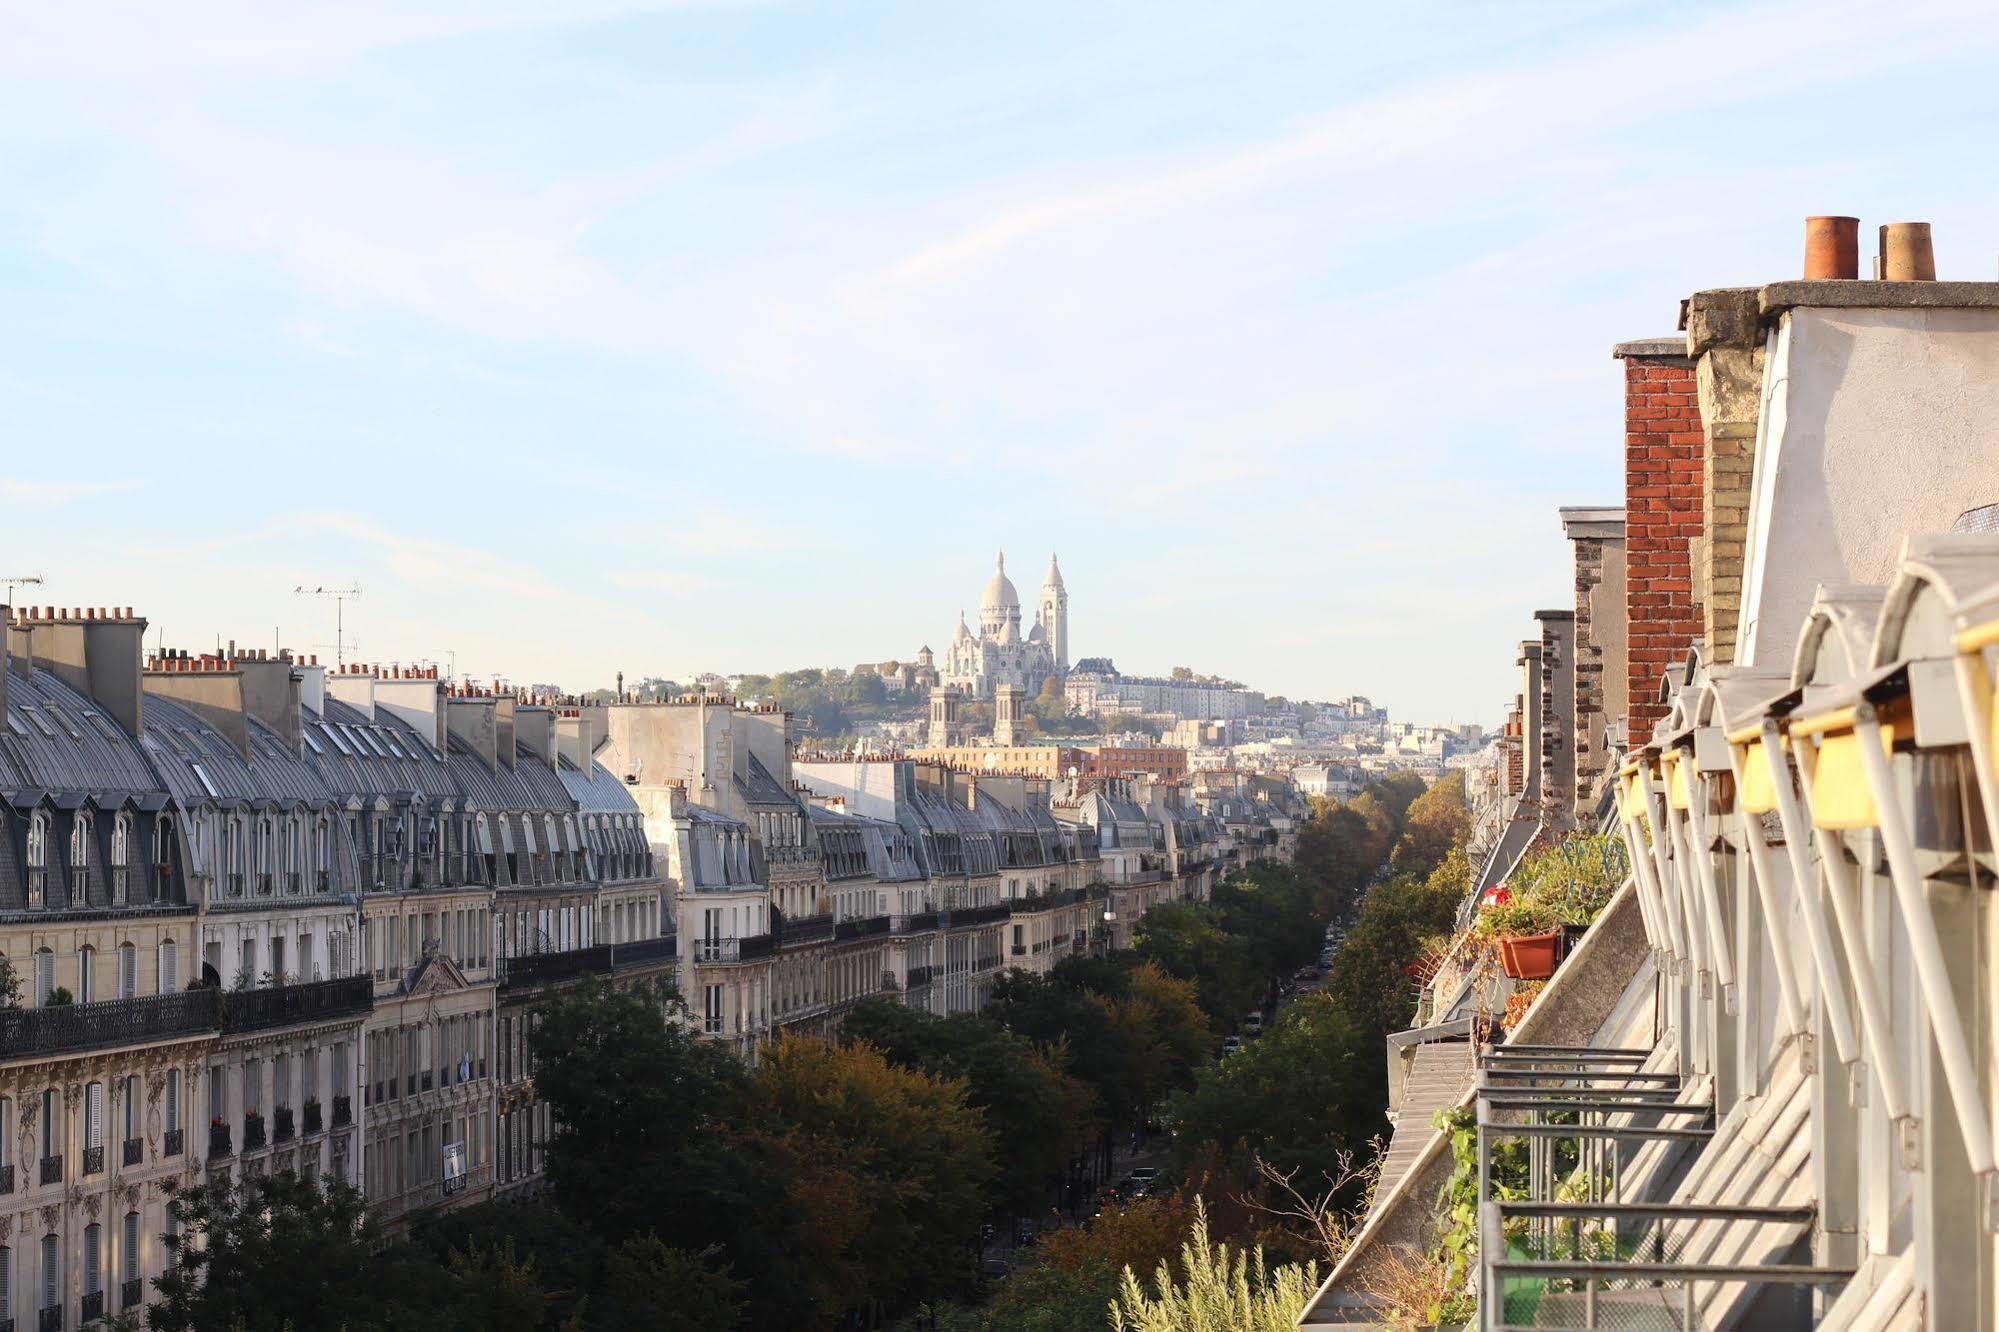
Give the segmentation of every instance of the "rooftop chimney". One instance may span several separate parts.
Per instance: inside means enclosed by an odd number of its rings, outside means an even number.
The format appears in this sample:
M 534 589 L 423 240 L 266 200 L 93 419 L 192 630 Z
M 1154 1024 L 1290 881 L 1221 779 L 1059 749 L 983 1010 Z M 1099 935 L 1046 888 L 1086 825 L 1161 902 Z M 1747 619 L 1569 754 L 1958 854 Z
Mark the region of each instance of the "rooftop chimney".
M 1805 260 L 1803 277 L 1808 280 L 1857 279 L 1859 275 L 1858 258 L 1858 218 L 1844 216 L 1812 216 L 1805 220 Z
M 1890 281 L 1936 281 L 1936 273 L 1930 224 L 1925 222 L 1904 222 L 1883 224 L 1879 231 L 1880 277 Z
M 140 735 L 143 725 L 143 692 L 141 677 L 145 620 L 114 609 L 78 610 L 42 608 L 42 613 L 17 626 L 11 648 L 35 668 L 46 670 L 89 699 L 132 736 Z
M 325 679 L 325 690 L 332 698 L 357 710 L 371 723 L 375 718 L 375 699 L 376 673 L 373 668 L 354 666 L 337 671 Z

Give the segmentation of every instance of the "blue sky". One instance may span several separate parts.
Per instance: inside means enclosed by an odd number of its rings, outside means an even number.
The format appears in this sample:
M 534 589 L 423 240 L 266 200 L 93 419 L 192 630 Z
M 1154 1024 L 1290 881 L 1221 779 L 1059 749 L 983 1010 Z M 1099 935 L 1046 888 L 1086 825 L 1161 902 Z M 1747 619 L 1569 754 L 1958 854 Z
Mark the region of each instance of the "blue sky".
M 0 572 L 47 575 L 23 602 L 138 607 L 169 646 L 332 642 L 331 608 L 291 595 L 295 583 L 361 582 L 348 630 L 365 660 L 454 659 L 468 674 L 591 687 L 628 675 L 846 664 L 939 646 L 1005 546 L 1025 597 L 1060 550 L 1077 650 L 1146 671 L 1184 663 L 1301 697 L 1364 692 L 1408 719 L 1498 721 L 1529 612 L 1572 595 L 1556 506 L 1617 501 L 1622 483 L 1615 341 L 1668 332 L 1687 292 L 1794 276 L 1806 213 L 1933 220 L 1944 276 L 1993 278 L 1999 242 L 1992 157 L 1999 22 L 1988 5 L 1865 4 L 684 4 L 680 3 L 0 6 Z

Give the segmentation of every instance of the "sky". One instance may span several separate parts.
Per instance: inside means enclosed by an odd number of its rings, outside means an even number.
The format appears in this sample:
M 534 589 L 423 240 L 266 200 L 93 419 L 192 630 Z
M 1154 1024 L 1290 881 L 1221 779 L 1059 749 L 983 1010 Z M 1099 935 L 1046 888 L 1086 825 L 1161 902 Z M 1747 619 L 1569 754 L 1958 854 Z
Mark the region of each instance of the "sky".
M 1996 276 L 1999 15 L 1987 4 L 1775 4 L 912 3 L 647 3 L 643 0 L 55 5 L 0 3 L 0 577 L 41 574 L 20 604 L 134 606 L 166 647 L 282 644 L 332 657 L 334 607 L 294 587 L 360 585 L 345 614 L 350 656 L 585 689 L 628 678 L 908 659 L 976 607 L 999 548 L 1030 608 L 1052 549 L 1071 593 L 1072 655 L 1107 655 L 1134 674 L 1186 665 L 1299 698 L 1366 694 L 1404 720 L 1499 722 L 1533 609 L 1573 602 L 1558 506 L 1619 502 L 1622 470 L 1616 341 L 1669 334 L 1685 294 L 1796 276 L 1806 214 L 1932 220 L 1943 277 Z

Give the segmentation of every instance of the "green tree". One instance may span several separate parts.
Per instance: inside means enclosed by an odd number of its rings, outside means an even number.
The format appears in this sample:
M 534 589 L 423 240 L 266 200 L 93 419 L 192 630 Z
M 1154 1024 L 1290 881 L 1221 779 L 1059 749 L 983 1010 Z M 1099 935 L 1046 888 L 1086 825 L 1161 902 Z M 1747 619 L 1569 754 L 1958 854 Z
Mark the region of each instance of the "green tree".
M 863 1002 L 848 1017 L 841 1031 L 844 1040 L 866 1042 L 900 1067 L 965 1081 L 969 1103 L 983 1111 L 988 1128 L 1004 1143 L 991 1196 L 993 1206 L 1021 1215 L 1039 1210 L 1093 1130 L 1091 1093 L 1063 1070 L 1061 1056 L 982 1017 L 965 1013 L 947 1018 L 909 1008 L 892 1000 L 876 998 Z
M 1133 950 L 1139 958 L 1154 963 L 1169 974 L 1191 980 L 1196 987 L 1201 1007 L 1216 1028 L 1232 1031 L 1244 1014 L 1261 1000 L 1269 978 L 1256 967 L 1249 939 L 1226 928 L 1222 913 L 1213 903 L 1169 902 L 1146 911 L 1135 930 Z
M 1257 1156 L 1283 1171 L 1303 1171 L 1301 1187 L 1322 1176 L 1328 1186 L 1342 1176 L 1340 1153 L 1359 1150 L 1384 1127 L 1376 1084 L 1381 1058 L 1380 1041 L 1369 1041 L 1339 1003 L 1321 994 L 1308 994 L 1284 1009 L 1267 1033 L 1232 1056 L 1203 1069 L 1192 1092 L 1176 1100 L 1171 1110 L 1176 1129 L 1174 1164 L 1190 1180 L 1205 1166 L 1222 1171 L 1239 1187 L 1254 1183 Z
M 195 1187 L 162 1181 L 176 1230 L 164 1239 L 174 1264 L 152 1282 L 159 1297 L 147 1310 L 147 1326 L 159 1332 L 205 1332 L 209 1329 L 291 1327 L 296 1332 L 334 1332 L 417 1324 L 413 1311 L 399 1308 L 384 1284 L 375 1251 L 381 1241 L 360 1191 L 339 1180 L 325 1184 L 287 1172 L 232 1182 L 216 1181 Z
M 628 1238 L 606 1258 L 601 1303 L 615 1316 L 617 1326 L 661 1332 L 729 1332 L 742 1326 L 746 1307 L 745 1283 L 728 1275 L 726 1261 L 718 1248 L 712 1246 L 697 1253 L 669 1247 L 651 1232 Z
M 1403 823 L 1402 834 L 1392 853 L 1395 868 L 1425 871 L 1441 862 L 1454 849 L 1468 840 L 1470 824 L 1462 770 L 1446 774 L 1409 805 Z
M 965 1082 L 896 1067 L 869 1045 L 834 1046 L 811 1038 L 788 1038 L 766 1047 L 755 1076 L 755 1121 L 776 1138 L 816 1194 L 800 1201 L 807 1218 L 804 1236 L 816 1289 L 841 1302 L 822 1304 L 822 1313 L 845 1313 L 875 1301 L 893 1310 L 937 1291 L 967 1273 L 995 1170 L 993 1143 L 980 1112 L 967 1103 Z
M 1373 1039 L 1404 1028 L 1413 1014 L 1417 986 L 1408 969 L 1422 953 L 1427 941 L 1450 933 L 1470 882 L 1470 869 L 1462 848 L 1455 848 L 1426 876 L 1411 872 L 1394 874 L 1367 894 L 1354 925 L 1342 943 L 1325 991 L 1341 1004 L 1363 1032 Z
M 769 1141 L 743 1130 L 753 1119 L 749 1071 L 727 1047 L 699 1040 L 665 1018 L 660 994 L 645 988 L 612 990 L 594 981 L 543 1008 L 530 1036 L 538 1089 L 551 1108 L 556 1127 L 549 1144 L 547 1172 L 559 1208 L 612 1246 L 648 1231 L 672 1247 L 696 1252 L 717 1244 L 734 1275 L 749 1282 L 753 1322 L 777 1323 L 801 1317 L 804 1291 L 792 1240 L 799 1217 Z

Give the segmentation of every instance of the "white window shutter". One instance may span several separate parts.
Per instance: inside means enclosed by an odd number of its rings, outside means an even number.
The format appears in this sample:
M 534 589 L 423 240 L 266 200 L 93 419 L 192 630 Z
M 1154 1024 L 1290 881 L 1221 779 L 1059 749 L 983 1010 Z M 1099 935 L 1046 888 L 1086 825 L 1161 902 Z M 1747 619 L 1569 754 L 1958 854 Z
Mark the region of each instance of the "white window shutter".
M 167 1076 L 164 1096 L 165 1106 L 164 1110 L 165 1128 L 170 1131 L 180 1128 L 179 1098 L 180 1090 L 180 1075 L 178 1070 L 170 1070 Z
M 95 1148 L 103 1146 L 103 1112 L 104 1090 L 103 1084 L 93 1082 L 86 1087 L 87 1129 L 86 1146 Z
M 94 1295 L 101 1291 L 101 1242 L 101 1227 L 93 1222 L 85 1229 L 84 1270 L 84 1290 L 86 1295 Z
M 117 952 L 118 964 L 118 992 L 120 998 L 131 998 L 136 996 L 136 948 L 129 943 L 120 945 Z
M 123 1261 L 124 1281 L 136 1281 L 141 1277 L 140 1244 L 140 1218 L 138 1212 L 129 1212 L 125 1215 L 123 1242 L 124 1252 Z
M 60 1261 L 59 1242 L 56 1236 L 52 1234 L 42 1237 L 42 1308 L 56 1308 L 60 1303 Z
M 167 940 L 162 942 L 159 948 L 159 993 L 171 993 L 179 990 L 178 971 L 177 946 L 174 940 Z

